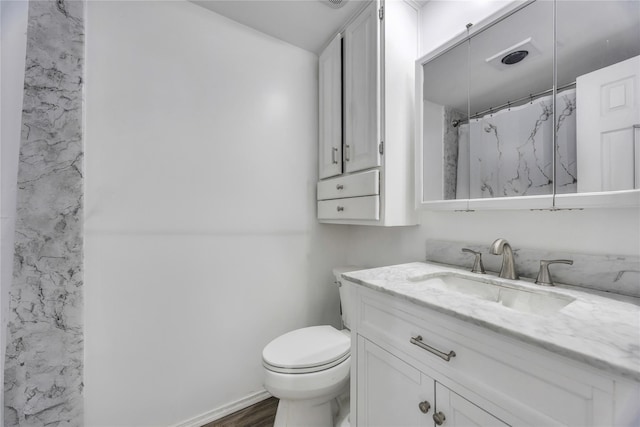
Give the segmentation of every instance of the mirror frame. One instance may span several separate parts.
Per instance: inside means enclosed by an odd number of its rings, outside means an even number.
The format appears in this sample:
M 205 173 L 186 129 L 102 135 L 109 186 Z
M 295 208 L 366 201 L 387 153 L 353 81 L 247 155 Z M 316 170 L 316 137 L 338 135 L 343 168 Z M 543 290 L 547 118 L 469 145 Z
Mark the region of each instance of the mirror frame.
M 514 1 L 470 27 L 467 31 L 462 31 L 450 40 L 432 51 L 417 59 L 415 63 L 415 112 L 416 116 L 415 125 L 415 206 L 417 210 L 469 211 L 482 210 L 562 210 L 596 208 L 640 208 L 640 189 L 600 192 L 556 194 L 554 188 L 554 193 L 546 195 L 469 199 L 456 199 L 424 201 L 423 197 L 425 184 L 424 179 L 423 160 L 424 156 L 423 137 L 423 65 L 452 49 L 517 12 L 535 0 L 518 1 Z M 554 58 L 554 75 L 557 68 L 557 58 Z

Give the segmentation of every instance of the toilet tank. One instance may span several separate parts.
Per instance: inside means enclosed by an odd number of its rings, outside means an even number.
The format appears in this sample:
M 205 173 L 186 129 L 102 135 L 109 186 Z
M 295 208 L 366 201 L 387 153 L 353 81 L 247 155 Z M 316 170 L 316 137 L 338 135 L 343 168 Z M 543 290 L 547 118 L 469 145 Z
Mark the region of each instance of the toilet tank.
M 362 267 L 350 266 L 345 267 L 338 267 L 333 269 L 333 272 L 335 279 L 334 283 L 338 286 L 340 298 L 342 322 L 345 328 L 351 330 L 351 319 L 350 314 L 351 310 L 350 299 L 350 295 L 351 291 L 349 282 L 341 278 L 341 274 L 346 272 L 355 271 L 363 269 Z

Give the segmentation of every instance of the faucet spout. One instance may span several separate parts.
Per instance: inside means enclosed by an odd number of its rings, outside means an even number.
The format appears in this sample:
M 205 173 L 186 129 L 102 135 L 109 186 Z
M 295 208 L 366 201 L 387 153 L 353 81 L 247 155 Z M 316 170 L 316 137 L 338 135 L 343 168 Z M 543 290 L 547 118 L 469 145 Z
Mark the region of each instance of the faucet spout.
M 499 238 L 493 242 L 491 246 L 489 251 L 491 254 L 498 255 L 503 254 L 503 260 L 502 267 L 500 272 L 499 277 L 504 278 L 516 280 L 520 278 L 516 272 L 515 265 L 512 248 L 511 247 L 507 240 L 503 238 Z

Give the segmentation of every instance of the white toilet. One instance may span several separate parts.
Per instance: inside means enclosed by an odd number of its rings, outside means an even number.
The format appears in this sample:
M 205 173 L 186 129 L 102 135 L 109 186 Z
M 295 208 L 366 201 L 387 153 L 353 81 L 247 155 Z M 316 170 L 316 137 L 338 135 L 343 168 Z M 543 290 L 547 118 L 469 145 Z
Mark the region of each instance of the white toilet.
M 317 427 L 348 426 L 350 362 L 350 352 L 351 344 L 349 326 L 349 308 L 347 287 L 342 285 L 340 273 L 359 269 L 354 267 L 346 267 L 333 269 L 339 289 L 342 309 L 343 330 L 338 330 L 329 325 L 309 327 L 295 330 L 280 336 L 269 343 L 263 350 L 263 363 L 265 375 L 264 386 L 269 393 L 280 399 L 275 420 L 274 427 Z

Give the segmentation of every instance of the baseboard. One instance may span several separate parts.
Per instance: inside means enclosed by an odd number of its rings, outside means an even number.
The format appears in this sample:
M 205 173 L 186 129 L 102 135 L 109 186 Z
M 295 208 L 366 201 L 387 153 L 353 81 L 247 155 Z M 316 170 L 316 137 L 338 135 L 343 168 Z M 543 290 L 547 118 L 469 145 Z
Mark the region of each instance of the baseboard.
M 214 409 L 180 423 L 174 425 L 171 427 L 200 427 L 204 425 L 246 408 L 252 405 L 267 399 L 272 396 L 265 390 L 261 390 L 238 400 Z

